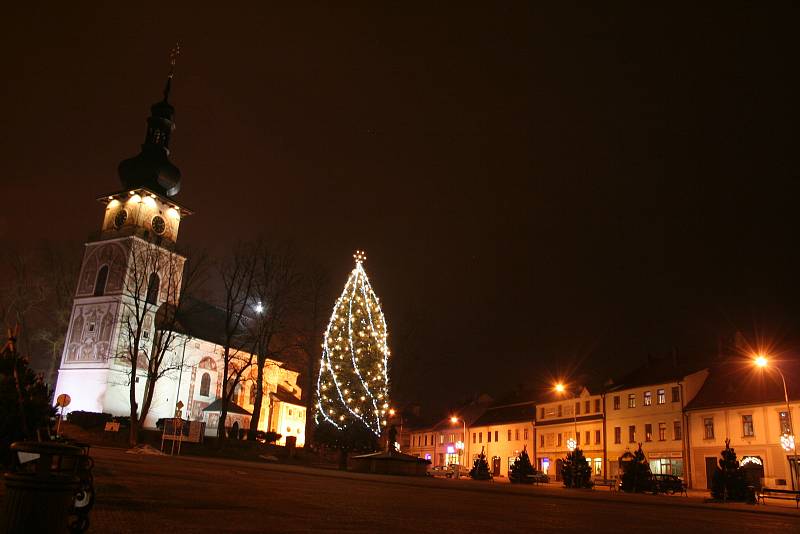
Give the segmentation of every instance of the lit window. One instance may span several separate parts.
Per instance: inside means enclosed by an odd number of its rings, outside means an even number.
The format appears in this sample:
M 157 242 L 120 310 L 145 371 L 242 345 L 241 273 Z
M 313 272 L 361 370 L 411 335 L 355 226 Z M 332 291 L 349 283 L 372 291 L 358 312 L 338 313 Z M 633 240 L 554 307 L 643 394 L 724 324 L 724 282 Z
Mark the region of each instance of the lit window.
M 652 441 L 652 425 L 650 424 L 645 424 L 645 441 L 649 442 Z
M 753 437 L 754 433 L 753 416 L 751 415 L 742 415 L 742 421 L 743 437 Z
M 635 408 L 636 406 L 636 398 L 635 394 L 631 393 L 628 397 L 628 408 Z
M 714 439 L 714 423 L 713 418 L 704 418 L 704 439 Z
M 663 389 L 658 389 L 657 392 L 657 404 L 665 404 L 665 390 Z
M 648 406 L 652 405 L 652 394 L 649 390 L 644 393 L 643 400 L 643 404 L 644 406 Z

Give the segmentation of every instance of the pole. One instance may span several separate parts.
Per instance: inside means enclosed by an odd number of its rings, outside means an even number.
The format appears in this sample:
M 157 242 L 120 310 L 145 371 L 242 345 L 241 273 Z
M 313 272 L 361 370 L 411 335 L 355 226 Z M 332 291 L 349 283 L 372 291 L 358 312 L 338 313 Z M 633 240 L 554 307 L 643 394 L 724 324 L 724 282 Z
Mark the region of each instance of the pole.
M 192 338 L 191 336 L 187 336 L 184 341 L 183 346 L 181 364 L 181 368 L 179 374 L 179 378 L 176 395 L 176 407 L 179 400 L 182 377 L 184 370 L 185 351 L 186 345 Z M 177 409 L 176 412 L 177 414 Z
M 794 490 L 798 490 L 797 472 L 800 468 L 798 464 L 797 445 L 797 438 L 794 431 L 792 416 L 787 387 L 784 375 L 778 366 L 774 366 L 782 380 L 782 382 L 787 411 L 787 416 L 789 424 L 789 430 L 793 438 L 793 455 L 794 465 L 790 467 Z

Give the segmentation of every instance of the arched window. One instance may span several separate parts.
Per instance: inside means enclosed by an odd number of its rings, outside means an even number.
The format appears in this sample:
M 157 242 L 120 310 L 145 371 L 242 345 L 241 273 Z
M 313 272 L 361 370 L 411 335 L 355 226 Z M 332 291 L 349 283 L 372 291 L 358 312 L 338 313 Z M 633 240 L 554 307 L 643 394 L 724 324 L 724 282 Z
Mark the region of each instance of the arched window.
M 210 386 L 210 377 L 209 373 L 203 373 L 201 378 L 200 393 L 201 396 L 209 396 Z
M 147 291 L 146 302 L 149 304 L 156 304 L 157 302 L 160 286 L 160 278 L 156 273 L 152 273 L 149 279 Z
M 99 270 L 97 274 L 95 287 L 94 290 L 94 296 L 102 296 L 105 290 L 108 274 L 109 269 L 107 265 L 103 265 Z
M 250 392 L 250 396 L 249 403 L 251 404 L 255 404 L 256 399 L 257 395 L 257 388 L 255 383 L 251 385 Z

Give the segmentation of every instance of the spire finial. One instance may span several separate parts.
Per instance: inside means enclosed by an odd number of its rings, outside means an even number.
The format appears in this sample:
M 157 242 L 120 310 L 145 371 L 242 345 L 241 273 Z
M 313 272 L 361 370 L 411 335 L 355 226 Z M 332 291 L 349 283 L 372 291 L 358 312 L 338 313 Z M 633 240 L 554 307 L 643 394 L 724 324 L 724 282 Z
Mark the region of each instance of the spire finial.
M 170 55 L 170 68 L 169 72 L 168 77 L 164 91 L 164 102 L 168 101 L 169 94 L 171 90 L 171 81 L 174 75 L 174 70 L 177 58 L 180 54 L 180 44 L 178 40 L 175 45 L 171 50 Z

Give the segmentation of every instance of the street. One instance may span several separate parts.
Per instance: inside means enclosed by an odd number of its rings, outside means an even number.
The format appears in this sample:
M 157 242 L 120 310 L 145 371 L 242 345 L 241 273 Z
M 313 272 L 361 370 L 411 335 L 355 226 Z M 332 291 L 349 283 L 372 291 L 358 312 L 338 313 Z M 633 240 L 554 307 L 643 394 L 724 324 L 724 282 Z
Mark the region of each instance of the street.
M 800 517 L 715 509 L 710 505 L 683 506 L 686 497 L 668 497 L 613 495 L 602 492 L 573 492 L 486 482 L 361 475 L 309 468 L 190 457 L 131 455 L 121 450 L 94 448 L 92 454 L 96 461 L 94 471 L 97 496 L 90 532 L 300 532 L 315 531 L 443 533 L 452 532 L 617 532 L 634 529 L 650 532 L 796 532 L 800 526 Z

